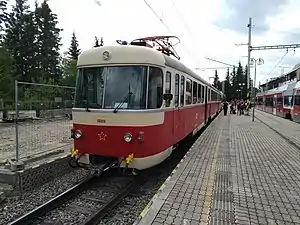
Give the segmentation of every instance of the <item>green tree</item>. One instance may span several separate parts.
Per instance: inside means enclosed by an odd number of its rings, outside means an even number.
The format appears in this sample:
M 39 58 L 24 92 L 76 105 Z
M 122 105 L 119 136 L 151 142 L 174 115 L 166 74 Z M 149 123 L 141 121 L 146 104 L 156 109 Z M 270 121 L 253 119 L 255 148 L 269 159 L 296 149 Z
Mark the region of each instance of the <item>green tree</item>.
M 4 44 L 9 54 L 13 57 L 14 61 L 14 67 L 17 77 L 22 80 L 27 81 L 25 65 L 25 60 L 26 60 L 24 56 L 26 55 L 25 50 L 28 43 L 26 45 L 22 44 L 26 41 L 25 34 L 25 26 L 26 16 L 29 12 L 29 7 L 26 0 L 16 0 L 15 4 L 12 8 L 12 10 L 8 16 L 7 21 L 6 28 L 6 32 L 4 40 Z
M 69 57 L 67 52 L 65 52 L 61 58 L 61 62 L 62 78 L 60 83 L 63 85 L 68 86 L 75 86 L 76 82 L 77 68 L 77 60 L 75 60 Z
M 233 67 L 232 72 L 231 71 L 230 75 L 231 93 L 230 91 L 231 95 L 230 97 L 232 98 L 236 98 L 238 97 L 238 93 L 237 93 L 239 88 L 238 85 L 237 78 L 236 67 Z
M 13 91 L 14 87 L 14 79 L 15 79 L 13 71 L 13 60 L 10 56 L 8 52 L 4 47 L 0 47 L 0 99 L 7 100 L 12 100 L 14 95 Z
M 77 60 L 79 55 L 81 51 L 80 52 L 78 40 L 76 36 L 76 34 L 74 31 L 72 34 L 71 43 L 69 48 L 69 52 L 68 53 L 71 59 L 76 60 Z
M 45 77 L 45 80 L 49 81 L 52 80 L 56 82 L 60 80 L 61 76 L 60 65 L 60 54 L 59 52 L 61 44 L 60 42 L 61 40 L 60 33 L 61 29 L 57 27 L 58 22 L 57 19 L 57 15 L 53 13 L 48 4 L 46 0 L 44 0 L 40 5 L 36 4 L 35 12 L 39 33 L 37 36 L 37 42 L 39 46 L 39 52 L 38 56 L 39 66 Z
M 99 47 L 104 46 L 104 43 L 103 38 L 102 36 L 99 41 L 99 38 L 96 36 L 95 35 L 94 47 Z
M 218 86 L 219 77 L 218 76 L 217 70 L 215 70 L 215 74 L 213 84 L 213 85 L 216 89 Z
M 21 43 L 24 47 L 22 51 L 24 52 L 24 74 L 25 72 L 23 79 L 30 82 L 38 82 L 41 74 L 40 73 L 38 66 L 38 58 L 37 54 L 39 51 L 39 47 L 37 41 L 37 37 L 38 29 L 35 18 L 35 13 L 31 12 L 24 15 L 24 35 Z M 28 43 L 30 43 L 29 47 Z
M 243 82 L 245 85 L 245 86 L 243 93 L 243 97 L 244 95 L 246 100 L 247 92 L 247 83 L 248 83 L 247 79 L 248 75 L 247 77 L 248 66 L 246 65 L 244 69 L 243 78 Z M 251 78 L 250 80 L 250 91 L 251 89 Z
M 228 67 L 226 74 L 224 88 L 225 86 L 225 88 L 224 92 L 227 98 L 227 100 L 231 100 L 233 97 L 232 91 L 232 87 L 230 81 L 230 72 Z
M 0 40 L 2 43 L 4 36 L 5 29 L 5 25 L 6 23 L 8 18 L 7 11 L 7 0 L 0 0 Z
M 221 90 L 221 82 L 220 82 L 217 70 L 215 70 L 215 78 L 214 76 L 213 86 L 219 90 Z
M 99 39 L 96 35 L 95 38 L 94 47 L 100 47 Z

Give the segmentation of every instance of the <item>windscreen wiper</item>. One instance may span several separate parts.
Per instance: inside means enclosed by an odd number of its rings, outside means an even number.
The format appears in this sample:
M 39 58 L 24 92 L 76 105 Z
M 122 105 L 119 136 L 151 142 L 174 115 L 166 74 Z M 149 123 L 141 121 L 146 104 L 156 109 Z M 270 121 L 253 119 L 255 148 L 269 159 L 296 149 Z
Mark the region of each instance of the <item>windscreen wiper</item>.
M 119 108 L 128 100 L 129 100 L 129 99 L 133 93 L 130 91 L 130 82 L 128 88 L 128 93 L 126 97 L 120 102 L 114 110 L 113 113 L 117 113 Z M 128 102 L 129 104 L 129 101 Z
M 129 92 L 125 98 L 120 102 L 114 110 L 113 113 L 117 113 L 119 108 L 130 98 L 133 93 L 131 92 Z

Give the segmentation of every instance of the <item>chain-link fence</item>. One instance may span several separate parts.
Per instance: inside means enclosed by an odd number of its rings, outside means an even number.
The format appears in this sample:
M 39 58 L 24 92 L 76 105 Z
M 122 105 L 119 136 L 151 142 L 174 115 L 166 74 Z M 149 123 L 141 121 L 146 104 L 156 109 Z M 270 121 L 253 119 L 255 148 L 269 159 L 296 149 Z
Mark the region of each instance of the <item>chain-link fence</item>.
M 5 102 L 4 106 L 3 121 L 8 123 L 0 125 L 0 151 L 1 159 L 13 158 L 17 160 L 24 158 L 31 157 L 46 152 L 57 150 L 61 148 L 67 148 L 72 145 L 72 141 L 70 137 L 71 122 L 70 117 L 73 103 L 72 94 L 74 91 L 74 87 L 61 86 L 55 85 L 32 83 L 21 82 L 15 81 L 15 101 Z

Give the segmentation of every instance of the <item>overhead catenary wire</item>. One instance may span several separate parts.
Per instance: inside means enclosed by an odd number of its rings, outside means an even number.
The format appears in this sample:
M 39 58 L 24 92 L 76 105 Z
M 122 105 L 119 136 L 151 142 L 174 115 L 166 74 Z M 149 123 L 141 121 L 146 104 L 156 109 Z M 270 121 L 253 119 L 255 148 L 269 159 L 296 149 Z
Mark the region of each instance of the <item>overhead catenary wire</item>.
M 289 53 L 288 48 L 285 53 L 280 59 L 275 66 L 268 74 L 269 75 L 264 76 L 263 79 L 260 80 L 262 80 L 270 76 L 272 73 L 279 65 L 285 57 L 288 53 Z
M 156 12 L 146 0 L 144 0 L 144 2 L 146 5 L 153 13 L 160 21 L 168 31 L 172 36 L 173 34 L 173 33 L 169 27 L 164 21 Z M 193 61 L 196 62 L 196 60 L 195 60 L 193 55 L 188 49 L 181 41 L 180 44 L 183 48 L 188 54 Z
M 184 19 L 177 7 L 176 4 L 175 0 L 172 0 L 173 6 L 176 11 L 177 15 L 178 13 L 179 18 L 183 24 L 185 28 L 188 32 L 192 40 L 193 38 L 193 37 L 192 33 Z

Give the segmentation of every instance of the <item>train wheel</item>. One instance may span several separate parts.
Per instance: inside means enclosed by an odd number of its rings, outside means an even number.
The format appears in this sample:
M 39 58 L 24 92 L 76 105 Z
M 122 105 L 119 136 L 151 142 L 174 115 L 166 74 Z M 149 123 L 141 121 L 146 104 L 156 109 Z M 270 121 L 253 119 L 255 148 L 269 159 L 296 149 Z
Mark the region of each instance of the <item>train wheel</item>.
M 70 158 L 68 162 L 68 163 L 71 168 L 75 168 L 78 167 L 78 163 L 77 160 L 73 159 L 75 158 Z

